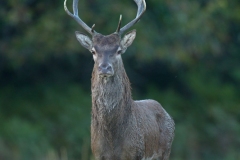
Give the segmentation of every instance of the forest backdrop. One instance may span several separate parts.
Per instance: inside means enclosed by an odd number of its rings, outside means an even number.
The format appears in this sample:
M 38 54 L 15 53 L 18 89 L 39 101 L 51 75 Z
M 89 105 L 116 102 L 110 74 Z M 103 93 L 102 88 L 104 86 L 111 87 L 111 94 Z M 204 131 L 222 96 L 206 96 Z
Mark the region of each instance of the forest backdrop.
M 176 124 L 175 138 L 172 148 L 171 160 L 240 160 L 240 0 L 146 0 L 147 9 L 140 22 L 131 29 L 137 29 L 137 37 L 131 47 L 122 55 L 126 71 L 132 84 L 134 99 L 145 99 L 150 98 L 159 101 L 174 119 Z M 0 2 L 0 141 L 0 160 L 87 160 L 92 159 L 90 147 L 90 121 L 91 103 L 90 82 L 93 63 L 91 54 L 79 44 L 75 37 L 74 31 L 78 30 L 86 33 L 73 19 L 66 14 L 63 8 L 63 0 L 9 0 Z M 135 16 L 137 8 L 133 0 L 79 0 L 79 16 L 90 26 L 96 24 L 95 30 L 104 34 L 110 34 L 116 30 L 120 14 L 123 14 L 123 25 L 132 20 Z M 68 0 L 67 6 L 71 9 L 72 0 Z

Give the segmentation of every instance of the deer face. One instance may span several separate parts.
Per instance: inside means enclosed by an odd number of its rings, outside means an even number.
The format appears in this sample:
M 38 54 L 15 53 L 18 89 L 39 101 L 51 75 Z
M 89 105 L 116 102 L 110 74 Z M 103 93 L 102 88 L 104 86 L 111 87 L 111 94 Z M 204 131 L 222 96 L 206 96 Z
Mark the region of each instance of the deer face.
M 109 77 L 113 76 L 115 71 L 113 70 L 117 67 L 114 67 L 119 59 L 121 59 L 121 56 L 132 43 L 136 36 L 136 31 L 134 30 L 125 35 L 123 39 L 122 40 L 120 34 L 114 33 L 107 36 L 106 36 L 99 34 L 97 34 L 93 35 L 92 40 L 87 36 L 79 32 L 76 32 L 76 36 L 81 45 L 87 49 L 92 53 L 94 61 L 98 68 L 97 72 L 100 77 Z

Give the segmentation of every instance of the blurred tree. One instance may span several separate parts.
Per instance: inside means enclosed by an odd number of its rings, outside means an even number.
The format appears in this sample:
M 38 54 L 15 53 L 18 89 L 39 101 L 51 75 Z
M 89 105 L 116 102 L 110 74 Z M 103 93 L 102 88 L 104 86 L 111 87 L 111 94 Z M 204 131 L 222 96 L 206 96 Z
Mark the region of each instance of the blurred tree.
M 150 98 L 158 100 L 174 118 L 176 123 L 176 135 L 173 146 L 171 160 L 233 160 L 240 159 L 239 149 L 240 145 L 240 98 L 240 0 L 201 0 L 197 1 L 189 0 L 146 0 L 147 10 L 140 22 L 133 27 L 137 29 L 137 37 L 134 43 L 123 56 L 125 67 L 133 86 L 134 98 Z M 63 1 L 47 1 L 25 0 L 19 1 L 9 0 L 0 2 L 0 141 L 0 160 L 65 159 L 73 160 L 78 159 L 86 160 L 91 159 L 89 126 L 91 102 L 90 91 L 90 81 L 93 62 L 90 53 L 78 44 L 74 34 L 75 29 L 84 32 L 77 23 L 66 14 L 63 8 Z M 104 34 L 109 34 L 115 31 L 118 21 L 119 15 L 123 14 L 123 25 L 135 17 L 136 7 L 132 0 L 113 1 L 109 0 L 80 0 L 79 5 L 79 16 L 89 25 L 96 24 L 95 30 Z M 70 9 L 72 0 L 67 3 Z

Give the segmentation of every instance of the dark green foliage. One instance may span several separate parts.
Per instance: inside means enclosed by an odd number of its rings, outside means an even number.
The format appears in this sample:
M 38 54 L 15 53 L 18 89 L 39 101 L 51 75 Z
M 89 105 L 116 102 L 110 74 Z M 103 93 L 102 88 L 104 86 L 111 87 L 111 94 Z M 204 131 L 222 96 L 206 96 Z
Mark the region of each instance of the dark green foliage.
M 140 22 L 133 27 L 137 29 L 137 37 L 133 44 L 123 56 L 125 67 L 132 84 L 134 99 L 141 99 L 150 98 L 159 101 L 175 120 L 176 126 L 176 134 L 172 149 L 171 160 L 235 160 L 240 159 L 240 57 L 240 0 L 201 0 L 197 1 L 189 0 L 147 0 L 147 10 Z M 90 148 L 90 122 L 91 102 L 90 83 L 93 61 L 90 53 L 78 44 L 74 34 L 75 29 L 84 32 L 77 23 L 66 14 L 63 8 L 63 1 L 48 1 L 24 0 L 20 2 L 12 0 L 0 2 L 1 9 L 0 14 L 0 160 L 40 160 L 44 159 L 55 160 L 87 160 L 92 159 Z M 115 31 L 118 23 L 119 15 L 123 14 L 123 25 L 135 17 L 136 7 L 132 0 L 79 0 L 79 16 L 90 26 L 96 24 L 95 30 L 104 34 L 109 34 Z M 72 1 L 68 0 L 69 10 L 72 5 Z

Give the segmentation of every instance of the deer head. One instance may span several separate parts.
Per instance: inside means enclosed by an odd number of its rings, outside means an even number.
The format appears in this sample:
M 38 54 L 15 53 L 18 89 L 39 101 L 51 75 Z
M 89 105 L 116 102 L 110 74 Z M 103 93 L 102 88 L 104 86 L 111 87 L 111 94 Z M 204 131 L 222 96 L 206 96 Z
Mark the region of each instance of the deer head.
M 136 18 L 134 19 L 123 27 L 121 29 L 121 21 L 122 17 L 120 14 L 120 18 L 119 23 L 117 29 L 114 33 L 111 34 L 106 36 L 96 32 L 94 29 L 95 23 L 91 28 L 87 25 L 79 18 L 78 13 L 78 0 L 74 0 L 73 3 L 73 14 L 68 10 L 66 6 L 66 1 L 68 0 L 65 0 L 64 5 L 65 10 L 67 13 L 69 15 L 77 21 L 88 33 L 92 35 L 92 38 L 90 38 L 86 35 L 77 31 L 75 32 L 77 39 L 80 43 L 80 44 L 91 52 L 96 65 L 98 66 L 98 73 L 100 77 L 109 77 L 114 75 L 114 65 L 120 58 L 121 60 L 121 56 L 132 43 L 136 36 L 136 30 L 133 30 L 129 32 L 121 39 L 121 35 L 132 26 L 139 21 L 140 18 L 143 14 L 146 9 L 146 5 L 145 0 L 134 0 L 138 7 Z

